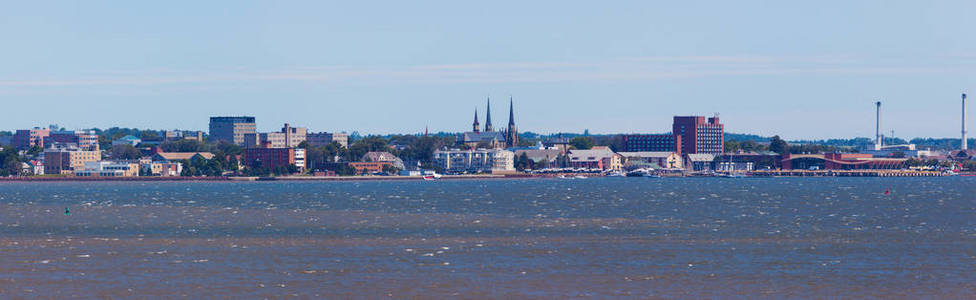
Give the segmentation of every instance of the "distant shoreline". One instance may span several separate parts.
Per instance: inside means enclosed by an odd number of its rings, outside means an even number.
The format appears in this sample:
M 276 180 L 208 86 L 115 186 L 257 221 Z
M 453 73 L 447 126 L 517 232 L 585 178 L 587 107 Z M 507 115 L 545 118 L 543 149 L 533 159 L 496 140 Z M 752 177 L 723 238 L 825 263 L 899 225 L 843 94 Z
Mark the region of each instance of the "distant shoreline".
M 135 177 L 86 177 L 64 176 L 27 176 L 23 177 L 0 177 L 0 182 L 160 182 L 183 181 L 218 182 L 246 182 L 269 181 L 386 181 L 423 180 L 423 176 L 290 176 L 268 177 L 230 177 L 226 176 L 204 177 L 197 176 L 191 177 L 174 176 L 166 177 L 139 176 Z M 950 176 L 933 172 L 864 171 L 847 171 L 835 172 L 794 170 L 796 171 L 759 171 L 747 172 L 745 177 L 766 178 L 819 177 L 949 177 Z M 580 176 L 589 177 L 606 177 L 601 173 L 554 173 L 552 174 L 485 174 L 463 175 L 442 175 L 438 180 L 466 180 L 489 179 L 532 179 L 557 178 L 562 175 L 569 177 Z M 712 177 L 721 178 L 722 176 L 695 174 L 687 174 L 685 175 L 665 175 L 664 178 L 681 177 L 699 178 Z M 976 176 L 976 173 L 960 173 L 959 176 Z

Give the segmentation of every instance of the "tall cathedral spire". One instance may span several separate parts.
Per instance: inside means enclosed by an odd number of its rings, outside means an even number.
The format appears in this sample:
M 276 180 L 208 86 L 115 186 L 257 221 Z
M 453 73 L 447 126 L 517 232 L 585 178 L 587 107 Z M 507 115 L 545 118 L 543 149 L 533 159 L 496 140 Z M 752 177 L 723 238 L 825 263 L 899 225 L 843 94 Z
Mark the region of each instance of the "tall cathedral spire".
M 514 111 L 513 100 L 511 96 L 510 97 L 510 113 L 508 125 L 510 128 L 514 126 L 515 125 L 514 120 Z
M 514 103 L 512 98 L 510 95 L 510 113 L 507 131 L 506 134 L 506 142 L 508 147 L 517 147 L 519 143 L 517 129 L 515 125 L 514 118 Z
M 486 121 L 484 131 L 487 132 L 491 132 L 493 131 L 490 114 L 490 96 L 487 101 Z
M 475 109 L 473 127 L 473 132 L 480 132 L 480 125 L 478 119 L 477 109 Z

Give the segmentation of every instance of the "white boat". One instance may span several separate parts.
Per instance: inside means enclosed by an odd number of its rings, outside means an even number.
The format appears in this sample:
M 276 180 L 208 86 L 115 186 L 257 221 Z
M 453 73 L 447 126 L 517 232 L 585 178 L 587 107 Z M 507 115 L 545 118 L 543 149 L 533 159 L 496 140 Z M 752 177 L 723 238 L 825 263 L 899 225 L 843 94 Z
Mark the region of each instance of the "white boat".
M 587 177 L 586 176 L 578 175 L 576 176 L 575 176 L 572 178 L 579 179 L 587 179 Z
M 436 173 L 429 175 L 424 175 L 423 178 L 422 176 L 423 180 L 428 180 L 428 181 L 437 179 L 441 178 L 441 175 Z

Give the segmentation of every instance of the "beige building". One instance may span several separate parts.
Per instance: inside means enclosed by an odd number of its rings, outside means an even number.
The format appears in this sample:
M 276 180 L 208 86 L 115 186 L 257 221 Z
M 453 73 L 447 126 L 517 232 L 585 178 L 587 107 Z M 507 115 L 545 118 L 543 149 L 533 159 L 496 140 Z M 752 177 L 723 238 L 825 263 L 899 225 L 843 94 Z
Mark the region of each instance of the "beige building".
M 571 167 L 575 168 L 609 170 L 619 171 L 623 168 L 622 161 L 622 156 L 613 152 L 612 150 L 605 146 L 597 146 L 587 150 L 582 150 L 574 149 L 569 151 L 569 162 Z
M 629 169 L 649 168 L 658 169 L 679 169 L 683 168 L 683 160 L 681 156 L 674 152 L 658 152 L 646 151 L 644 152 L 617 152 L 624 157 L 624 168 Z
M 344 133 L 333 133 L 321 132 L 319 133 L 311 133 L 307 134 L 306 139 L 309 145 L 317 147 L 321 147 L 329 144 L 333 142 L 337 143 L 343 147 L 348 147 L 348 134 Z
M 44 158 L 45 174 L 72 174 L 76 171 L 83 170 L 86 162 L 97 162 L 101 160 L 101 151 L 85 151 L 73 145 L 68 147 L 57 147 L 44 150 Z
M 301 127 L 292 127 L 286 122 L 280 132 L 260 133 L 253 133 L 245 134 L 244 139 L 244 145 L 249 148 L 262 147 L 262 145 L 269 144 L 271 148 L 297 148 L 302 142 L 306 141 L 307 135 L 307 128 Z

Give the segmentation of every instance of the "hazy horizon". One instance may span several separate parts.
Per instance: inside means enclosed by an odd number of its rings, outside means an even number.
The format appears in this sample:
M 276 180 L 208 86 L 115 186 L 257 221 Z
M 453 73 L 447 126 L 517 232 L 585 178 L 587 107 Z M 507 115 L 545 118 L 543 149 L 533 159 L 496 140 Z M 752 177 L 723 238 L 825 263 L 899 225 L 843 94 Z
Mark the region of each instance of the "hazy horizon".
M 964 1 L 925 3 L 883 1 L 794 3 L 755 1 L 728 3 L 653 3 L 637 1 L 598 5 L 590 2 L 502 2 L 487 4 L 444 2 L 405 3 L 293 2 L 212 2 L 120 3 L 93 1 L 88 2 L 10 3 L 0 16 L 6 47 L 0 48 L 0 94 L 7 113 L 0 121 L 0 131 L 56 124 L 70 129 L 115 127 L 206 130 L 210 115 L 255 115 L 259 131 L 275 131 L 285 122 L 315 131 L 339 131 L 381 134 L 433 131 L 457 132 L 469 130 L 475 108 L 484 122 L 485 98 L 491 96 L 493 123 L 500 128 L 508 122 L 508 98 L 514 97 L 518 130 L 535 132 L 658 133 L 670 131 L 671 115 L 720 115 L 727 132 L 782 137 L 791 141 L 874 136 L 874 101 L 883 101 L 883 132 L 907 139 L 918 137 L 959 138 L 959 96 L 975 84 L 976 44 L 967 28 L 976 28 L 972 15 L 976 3 Z

